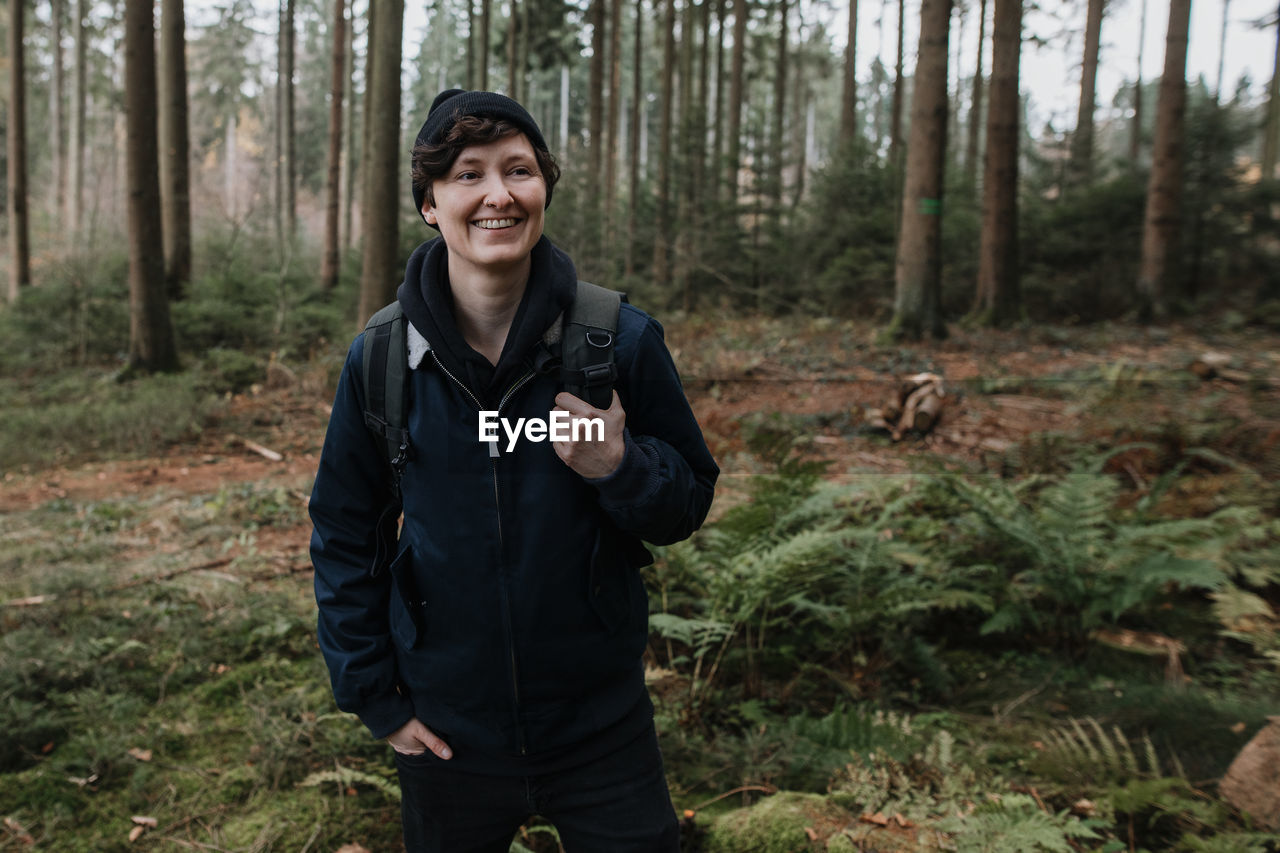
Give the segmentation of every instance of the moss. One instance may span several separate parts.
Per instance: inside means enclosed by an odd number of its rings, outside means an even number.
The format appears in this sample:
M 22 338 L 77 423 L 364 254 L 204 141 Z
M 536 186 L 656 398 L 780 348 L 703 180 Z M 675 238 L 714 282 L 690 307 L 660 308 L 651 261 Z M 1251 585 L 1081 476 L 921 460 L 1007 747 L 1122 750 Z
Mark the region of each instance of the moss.
M 758 853 L 794 853 L 798 851 L 854 849 L 848 846 L 831 848 L 828 843 L 843 835 L 843 829 L 855 822 L 854 817 L 824 796 L 813 794 L 784 792 L 768 798 L 752 806 L 726 813 L 715 820 L 707 837 L 705 849 L 708 853 L 739 853 L 748 850 Z M 818 840 L 811 841 L 807 830 L 813 830 Z

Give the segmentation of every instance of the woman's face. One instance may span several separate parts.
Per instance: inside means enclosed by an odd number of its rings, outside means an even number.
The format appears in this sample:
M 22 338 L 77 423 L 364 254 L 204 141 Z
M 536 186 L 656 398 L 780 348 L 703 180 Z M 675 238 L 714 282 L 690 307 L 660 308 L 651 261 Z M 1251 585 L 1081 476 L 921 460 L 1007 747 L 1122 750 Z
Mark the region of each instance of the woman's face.
M 522 132 L 487 143 L 464 147 L 446 175 L 433 181 L 430 194 L 435 199 L 425 201 L 422 212 L 427 222 L 438 227 L 448 248 L 451 275 L 456 275 L 466 267 L 485 272 L 501 272 L 526 262 L 543 231 L 546 188 L 531 143 Z

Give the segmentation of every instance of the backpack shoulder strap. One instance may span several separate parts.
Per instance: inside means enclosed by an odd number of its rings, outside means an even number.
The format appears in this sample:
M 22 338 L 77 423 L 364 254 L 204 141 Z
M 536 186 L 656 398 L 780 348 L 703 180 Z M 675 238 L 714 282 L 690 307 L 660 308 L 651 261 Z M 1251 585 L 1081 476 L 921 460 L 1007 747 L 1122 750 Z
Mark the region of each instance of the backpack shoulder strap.
M 400 480 L 409 457 L 410 447 L 407 425 L 407 325 L 401 305 L 396 301 L 375 313 L 366 324 L 363 352 L 362 376 L 365 394 L 365 422 L 369 429 L 382 439 L 386 459 L 392 471 L 392 491 L 398 498 Z
M 614 347 L 621 304 L 625 297 L 622 293 L 579 280 L 574 302 L 564 320 L 561 345 L 561 376 L 565 390 L 601 409 L 609 408 L 617 375 L 614 359 Z

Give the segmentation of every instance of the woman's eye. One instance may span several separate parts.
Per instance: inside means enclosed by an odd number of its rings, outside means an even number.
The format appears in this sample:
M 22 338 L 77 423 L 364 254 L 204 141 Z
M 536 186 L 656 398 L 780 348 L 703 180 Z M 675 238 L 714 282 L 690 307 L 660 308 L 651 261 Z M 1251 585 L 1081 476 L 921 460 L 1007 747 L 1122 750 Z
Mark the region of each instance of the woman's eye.
M 479 176 L 475 171 L 465 171 L 457 174 L 457 179 L 466 181 L 473 180 Z
M 524 166 L 519 166 L 512 169 L 512 174 L 520 176 L 528 176 L 533 174 L 531 168 Z

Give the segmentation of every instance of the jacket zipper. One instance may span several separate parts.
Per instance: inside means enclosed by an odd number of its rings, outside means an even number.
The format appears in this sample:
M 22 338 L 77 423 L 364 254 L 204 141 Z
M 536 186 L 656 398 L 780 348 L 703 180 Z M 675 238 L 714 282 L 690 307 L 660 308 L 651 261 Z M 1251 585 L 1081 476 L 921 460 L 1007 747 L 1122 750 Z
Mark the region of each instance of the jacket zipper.
M 511 684 L 514 706 L 515 728 L 519 753 L 526 756 L 528 750 L 520 720 L 520 697 L 509 591 L 504 572 L 500 572 L 503 616 L 507 632 L 509 661 L 511 670 Z M 506 560 L 505 539 L 502 525 L 497 460 L 499 456 L 496 441 L 490 443 L 489 453 L 492 473 L 500 557 L 505 567 Z M 459 380 L 444 366 L 432 348 L 432 358 L 442 372 L 467 394 L 480 412 L 483 406 L 467 386 Z M 504 394 L 498 404 L 497 410 L 499 414 L 512 395 L 535 374 L 528 372 L 514 383 Z

